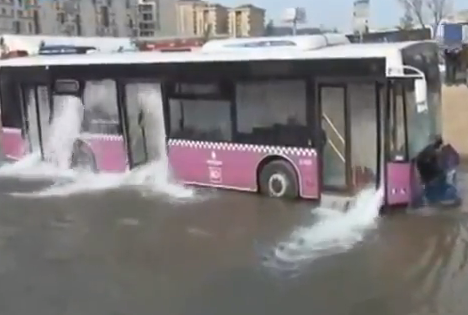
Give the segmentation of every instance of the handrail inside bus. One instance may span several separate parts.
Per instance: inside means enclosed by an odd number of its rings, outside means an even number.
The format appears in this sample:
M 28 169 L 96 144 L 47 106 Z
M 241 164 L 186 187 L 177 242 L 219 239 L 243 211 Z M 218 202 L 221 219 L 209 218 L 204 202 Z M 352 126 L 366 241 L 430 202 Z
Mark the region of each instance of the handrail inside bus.
M 331 140 L 327 140 L 327 141 L 343 163 L 345 163 L 345 157 L 343 155 L 336 146 Z
M 325 114 L 322 114 L 322 116 L 325 121 L 330 127 L 333 132 L 338 138 L 342 145 L 346 144 L 345 143 L 344 137 L 343 137 L 334 125 L 330 118 Z M 327 142 L 343 163 L 345 163 L 346 160 L 344 156 L 340 151 L 336 144 L 328 137 L 327 138 Z
M 330 119 L 326 114 L 322 114 L 322 115 L 325 120 L 329 125 L 335 133 L 342 143 L 343 145 L 345 142 L 344 137 L 343 137 L 334 125 L 332 121 Z

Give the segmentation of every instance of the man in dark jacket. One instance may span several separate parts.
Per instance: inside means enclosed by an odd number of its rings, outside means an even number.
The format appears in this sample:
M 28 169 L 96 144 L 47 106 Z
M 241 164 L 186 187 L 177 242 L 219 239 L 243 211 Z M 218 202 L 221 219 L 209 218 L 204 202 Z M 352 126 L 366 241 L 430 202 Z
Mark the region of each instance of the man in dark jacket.
M 444 170 L 442 158 L 443 140 L 441 136 L 436 136 L 433 142 L 427 146 L 420 152 L 416 158 L 416 165 L 420 175 L 421 180 L 424 186 L 424 193 L 426 200 L 432 203 L 458 203 L 459 201 L 458 192 L 456 187 L 448 182 L 446 173 L 448 170 Z
M 443 139 L 439 136 L 434 139 L 434 142 L 425 147 L 421 152 L 417 155 L 416 160 L 417 167 L 419 171 L 421 179 L 424 184 L 428 184 L 439 178 L 444 176 L 444 172 L 440 164 L 439 159 L 439 151 L 443 144 Z

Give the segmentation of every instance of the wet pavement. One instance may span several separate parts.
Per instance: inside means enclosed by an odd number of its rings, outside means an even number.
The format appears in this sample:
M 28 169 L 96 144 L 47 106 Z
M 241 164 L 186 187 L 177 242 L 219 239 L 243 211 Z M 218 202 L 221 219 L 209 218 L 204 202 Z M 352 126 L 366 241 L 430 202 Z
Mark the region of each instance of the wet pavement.
M 463 210 L 425 211 L 409 214 L 388 215 L 380 220 L 376 229 L 367 233 L 364 241 L 345 252 L 318 259 L 307 265 L 293 277 L 265 268 L 264 254 L 271 245 L 285 238 L 294 228 L 311 220 L 308 203 L 292 203 L 241 193 L 203 191 L 204 197 L 199 200 L 180 202 L 159 196 L 142 196 L 137 191 L 120 190 L 60 198 L 29 199 L 7 195 L 9 191 L 26 191 L 43 184 L 2 179 L 0 186 L 0 314 L 5 315 L 147 315 L 161 314 L 168 315 L 276 315 L 293 314 L 361 315 L 468 314 L 468 213 Z

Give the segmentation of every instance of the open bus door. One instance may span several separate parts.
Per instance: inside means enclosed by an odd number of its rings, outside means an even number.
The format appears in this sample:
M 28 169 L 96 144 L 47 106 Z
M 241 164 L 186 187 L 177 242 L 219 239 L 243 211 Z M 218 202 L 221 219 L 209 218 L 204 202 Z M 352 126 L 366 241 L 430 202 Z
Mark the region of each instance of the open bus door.
M 318 83 L 318 97 L 320 124 L 319 136 L 323 139 L 320 147 L 321 163 L 321 182 L 322 190 L 325 194 L 330 193 L 334 195 L 339 192 L 345 196 L 353 196 L 364 188 L 378 186 L 381 178 L 382 152 L 381 103 L 383 105 L 382 99 L 381 86 L 374 81 L 362 81 L 364 82 Z
M 421 143 L 426 143 L 426 132 L 424 132 L 424 128 L 419 132 L 408 133 L 409 121 L 409 117 L 410 113 L 420 115 L 424 113 L 429 114 L 427 95 L 427 85 L 425 77 L 415 68 L 407 66 L 406 68 L 418 73 L 393 78 L 388 80 L 386 86 L 386 94 L 384 108 L 384 160 L 385 170 L 383 176 L 385 188 L 385 203 L 391 206 L 410 205 L 415 202 L 422 195 L 422 187 L 413 157 L 418 152 L 410 152 L 410 144 Z
M 349 161 L 349 140 L 348 142 L 349 130 L 347 92 L 346 85 L 334 84 L 324 84 L 318 84 L 318 98 L 321 110 L 321 131 L 323 138 L 321 147 L 322 159 L 322 184 L 323 190 L 342 191 L 348 190 L 350 183 L 350 176 L 349 172 L 350 168 Z
M 29 148 L 29 152 L 40 150 L 42 157 L 44 154 L 43 149 L 45 140 L 48 134 L 50 124 L 51 110 L 51 106 L 49 91 L 48 87 L 45 85 L 23 85 L 21 88 L 21 96 L 23 100 L 21 103 L 24 104 L 23 113 L 25 132 L 25 138 L 27 141 Z
M 130 167 L 136 167 L 149 161 L 159 159 L 164 152 L 159 152 L 165 144 L 158 143 L 165 140 L 165 133 L 162 106 L 162 97 L 161 84 L 154 82 L 140 82 L 128 82 L 120 89 L 123 93 L 124 102 L 122 102 L 121 111 Z
M 129 163 L 130 168 L 136 167 L 147 162 L 148 158 L 148 152 L 146 144 L 146 133 L 143 127 L 145 119 L 145 115 L 140 105 L 139 94 L 139 88 L 138 83 L 129 82 L 119 88 L 123 95 L 123 102 L 121 102 L 121 114 L 123 122 L 125 136 Z

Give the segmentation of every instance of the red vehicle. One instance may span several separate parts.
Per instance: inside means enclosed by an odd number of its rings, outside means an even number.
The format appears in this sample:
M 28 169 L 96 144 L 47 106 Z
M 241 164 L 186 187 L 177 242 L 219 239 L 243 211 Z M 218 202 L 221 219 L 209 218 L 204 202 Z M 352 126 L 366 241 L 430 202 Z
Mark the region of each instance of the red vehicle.
M 17 50 L 13 51 L 9 51 L 1 54 L 1 59 L 7 59 L 11 58 L 24 57 L 28 56 L 28 52 L 23 50 Z
M 194 49 L 203 47 L 204 41 L 200 38 L 175 38 L 173 39 L 146 40 L 140 40 L 138 46 L 141 51 L 151 51 L 172 52 L 176 52 L 191 51 Z

